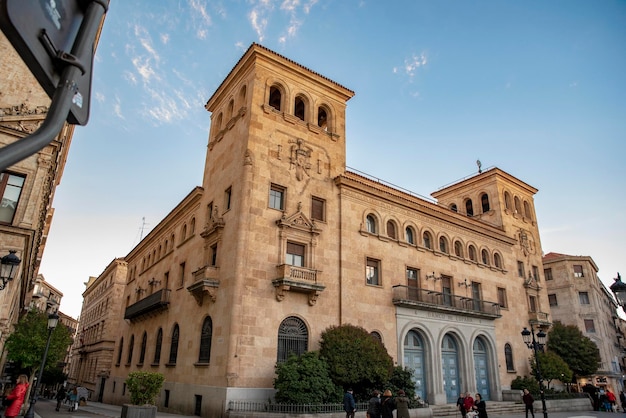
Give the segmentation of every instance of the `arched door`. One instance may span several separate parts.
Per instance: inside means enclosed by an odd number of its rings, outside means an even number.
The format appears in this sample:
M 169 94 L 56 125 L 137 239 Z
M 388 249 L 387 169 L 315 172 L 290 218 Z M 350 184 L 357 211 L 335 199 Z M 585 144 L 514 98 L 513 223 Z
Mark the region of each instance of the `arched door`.
M 404 341 L 404 366 L 413 369 L 413 377 L 415 384 L 415 392 L 420 398 L 427 401 L 426 392 L 426 382 L 425 363 L 424 359 L 425 355 L 424 350 L 424 346 L 421 338 L 417 332 L 413 331 L 409 331 Z
M 489 384 L 488 355 L 485 344 L 479 337 L 474 341 L 473 348 L 474 364 L 476 380 L 476 386 L 477 390 L 485 401 L 490 399 Z
M 456 402 L 459 396 L 459 388 L 460 386 L 458 368 L 458 351 L 456 341 L 449 335 L 445 335 L 442 344 L 442 366 L 443 386 L 446 396 L 447 402 L 452 403 Z

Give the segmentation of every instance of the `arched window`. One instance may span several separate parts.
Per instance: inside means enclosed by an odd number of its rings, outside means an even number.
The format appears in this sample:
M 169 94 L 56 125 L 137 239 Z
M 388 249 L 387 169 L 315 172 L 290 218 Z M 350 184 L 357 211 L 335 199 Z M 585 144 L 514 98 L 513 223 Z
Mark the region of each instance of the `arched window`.
M 234 106 L 234 101 L 232 98 L 229 103 L 228 108 L 227 116 L 229 119 L 232 118 L 233 114 Z
M 494 263 L 495 267 L 500 268 L 502 268 L 502 263 L 500 255 L 498 253 L 494 253 Z
M 523 203 L 524 207 L 524 216 L 528 219 L 532 219 L 530 207 L 530 205 L 526 199 Z
M 426 230 L 423 234 L 423 241 L 424 247 L 428 249 L 432 249 L 432 239 L 431 234 L 427 231 Z
M 520 200 L 516 195 L 514 199 L 515 208 L 515 212 L 521 215 L 521 213 L 522 213 Z
M 172 333 L 170 347 L 170 351 L 168 363 L 171 364 L 176 364 L 177 358 L 179 339 L 179 328 L 178 324 L 175 324 Z
M 370 336 L 374 339 L 381 344 L 382 344 L 382 338 L 381 334 L 376 331 L 372 331 L 371 333 L 370 331 Z
M 481 196 L 481 201 L 482 211 L 483 213 L 487 213 L 490 209 L 489 196 L 485 193 L 484 192 Z
M 133 352 L 134 344 L 134 335 L 131 335 L 128 348 L 127 363 L 128 364 L 130 364 L 132 361 Z
M 514 368 L 512 349 L 511 344 L 507 343 L 506 342 L 504 350 L 505 352 L 505 356 L 506 368 L 508 372 L 512 372 L 515 371 L 515 366 Z
M 390 221 L 388 221 L 387 224 L 387 235 L 389 238 L 396 239 L 396 228 L 394 222 Z
M 305 120 L 305 110 L 306 108 L 305 103 L 302 97 L 299 96 L 295 98 L 294 107 L 294 115 L 298 118 L 303 121 Z
M 120 340 L 119 349 L 117 359 L 116 365 L 117 364 L 118 366 L 121 362 L 122 355 L 123 351 L 124 339 L 123 336 Z
M 244 84 L 241 88 L 239 96 L 240 106 L 245 106 L 246 102 L 247 86 Z
M 273 86 L 270 89 L 269 101 L 268 105 L 272 107 L 278 111 L 282 110 L 281 109 L 281 106 L 282 96 L 281 92 L 277 87 Z
M 282 363 L 288 359 L 289 355 L 294 354 L 298 356 L 307 351 L 308 345 L 308 331 L 306 326 L 302 320 L 296 317 L 289 317 L 284 320 L 281 323 L 278 330 L 278 343 L 277 362 Z
M 329 130 L 328 121 L 328 114 L 327 112 L 324 108 L 320 107 L 318 109 L 318 126 L 324 130 L 327 131 Z
M 155 364 L 159 364 L 160 362 L 162 344 L 163 334 L 162 328 L 159 328 L 156 339 L 154 356 L 153 363 Z
M 376 232 L 376 220 L 374 216 L 370 214 L 366 218 L 366 226 L 367 232 L 369 232 L 375 234 Z
M 187 237 L 187 226 L 185 223 L 182 228 L 182 233 L 181 231 L 182 236 L 181 238 L 181 242 L 185 241 L 185 240 Z
M 223 121 L 223 114 L 221 113 L 219 113 L 218 117 L 217 117 L 215 125 L 216 129 L 216 133 L 218 133 L 220 132 Z
M 468 249 L 468 252 L 470 260 L 475 261 L 477 261 L 477 256 L 475 247 L 472 245 L 470 245 Z
M 473 204 L 471 199 L 467 199 L 465 202 L 466 214 L 468 216 L 472 216 L 474 215 L 473 208 Z
M 448 242 L 446 238 L 442 236 L 442 237 L 439 238 L 439 247 L 440 251 L 444 253 L 448 253 L 449 252 L 448 247 Z
M 415 243 L 414 233 L 412 228 L 411 227 L 407 227 L 405 231 L 406 239 L 407 243 L 414 245 Z
M 196 222 L 195 218 L 192 218 L 190 225 L 190 236 L 194 235 L 195 231 L 195 222 Z
M 146 346 L 147 342 L 147 333 L 144 331 L 142 338 L 140 353 L 139 364 L 143 364 L 145 359 Z
M 458 208 L 456 204 L 455 205 L 454 203 L 449 206 L 450 210 L 455 211 L 453 212 L 458 212 Z
M 200 345 L 199 359 L 199 363 L 209 363 L 210 361 L 211 348 L 212 334 L 212 321 L 210 317 L 206 317 L 202 325 Z
M 455 241 L 454 244 L 454 251 L 456 256 L 459 257 L 463 257 L 463 250 L 462 245 L 460 241 Z
M 511 196 L 509 192 L 507 191 L 504 192 L 505 209 L 510 210 L 511 208 Z
M 486 265 L 490 265 L 490 259 L 488 251 L 485 249 L 484 248 L 481 252 L 482 263 Z

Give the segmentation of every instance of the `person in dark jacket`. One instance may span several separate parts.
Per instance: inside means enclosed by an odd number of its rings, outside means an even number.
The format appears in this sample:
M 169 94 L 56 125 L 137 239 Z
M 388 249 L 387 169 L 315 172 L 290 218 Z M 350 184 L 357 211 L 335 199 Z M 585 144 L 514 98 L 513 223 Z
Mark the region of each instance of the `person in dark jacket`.
M 528 417 L 529 410 L 532 416 L 532 418 L 535 418 L 534 411 L 534 399 L 532 395 L 528 390 L 529 389 L 524 389 L 522 398 L 523 402 L 525 405 L 525 410 L 526 418 L 528 418 Z
M 406 396 L 406 394 L 403 390 L 399 390 L 398 395 L 395 399 L 396 406 L 397 410 L 397 414 L 396 418 L 410 418 L 409 411 L 409 400 Z
M 486 403 L 482 398 L 482 396 L 478 392 L 475 396 L 475 401 L 474 408 L 478 413 L 478 418 L 488 418 L 487 412 L 486 409 Z
M 344 395 L 343 404 L 344 410 L 346 413 L 346 418 L 354 418 L 355 416 L 356 408 L 356 404 L 353 395 L 353 391 L 350 387 Z
M 370 418 L 381 418 L 381 406 L 380 393 L 378 390 L 374 390 L 368 404 L 367 417 Z
M 456 402 L 457 408 L 461 413 L 462 418 L 465 418 L 467 410 L 465 408 L 465 402 L 466 394 L 462 392 Z
M 381 418 L 393 418 L 393 412 L 396 408 L 396 404 L 391 391 L 389 389 L 385 390 L 381 399 Z
M 65 401 L 67 394 L 65 387 L 62 386 L 59 390 L 56 395 L 56 400 L 57 402 L 56 407 L 56 411 L 59 411 L 62 404 Z

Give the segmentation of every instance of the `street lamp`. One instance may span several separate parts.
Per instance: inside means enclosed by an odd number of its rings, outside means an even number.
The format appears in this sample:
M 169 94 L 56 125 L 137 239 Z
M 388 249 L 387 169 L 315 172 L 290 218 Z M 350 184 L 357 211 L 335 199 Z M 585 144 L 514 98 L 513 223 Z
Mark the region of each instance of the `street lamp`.
M 621 277 L 619 271 L 617 274 L 617 278 L 614 279 L 615 282 L 610 286 L 610 289 L 614 294 L 618 302 L 622 307 L 622 309 L 626 312 L 625 306 L 626 304 L 626 283 L 622 282 Z
M 34 406 L 37 401 L 37 392 L 41 381 L 50 343 L 52 332 L 56 328 L 59 318 L 58 314 L 54 313 L 48 314 L 48 335 L 45 349 L 43 355 L 42 360 L 39 371 L 38 377 L 31 395 L 29 408 L 27 412 L 24 416 L 24 418 L 34 418 Z
M 536 363 L 536 377 L 539 383 L 541 402 L 542 402 L 543 414 L 544 418 L 548 418 L 548 416 L 543 385 L 543 380 L 541 374 L 539 356 L 538 354 L 540 350 L 542 352 L 545 345 L 547 335 L 541 328 L 536 335 L 534 329 L 531 324 L 530 331 L 525 327 L 521 333 L 524 342 L 529 349 L 533 349 Z
M 17 273 L 19 265 L 21 261 L 19 257 L 15 255 L 16 250 L 10 250 L 8 255 L 3 256 L 0 260 L 0 290 L 4 289 L 8 283 L 14 279 Z

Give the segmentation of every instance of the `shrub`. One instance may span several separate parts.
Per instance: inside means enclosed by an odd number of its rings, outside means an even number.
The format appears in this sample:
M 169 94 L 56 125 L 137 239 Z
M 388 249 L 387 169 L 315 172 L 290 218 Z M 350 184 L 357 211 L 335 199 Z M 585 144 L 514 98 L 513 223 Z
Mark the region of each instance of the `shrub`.
M 527 389 L 533 394 L 539 394 L 540 390 L 539 389 L 539 385 L 536 379 L 533 377 L 526 376 L 524 377 L 517 376 L 511 383 L 511 389 L 515 389 L 520 390 Z
M 342 390 L 334 384 L 329 375 L 327 363 L 319 355 L 317 351 L 303 353 L 301 356 L 291 355 L 284 363 L 276 365 L 276 370 L 277 376 L 274 381 L 274 387 L 277 391 L 275 397 L 277 403 L 305 404 L 330 403 L 342 401 Z
M 138 371 L 129 373 L 125 382 L 130 393 L 130 402 L 134 405 L 154 405 L 156 396 L 157 396 L 162 386 L 165 379 L 161 373 L 151 372 L 144 372 Z

